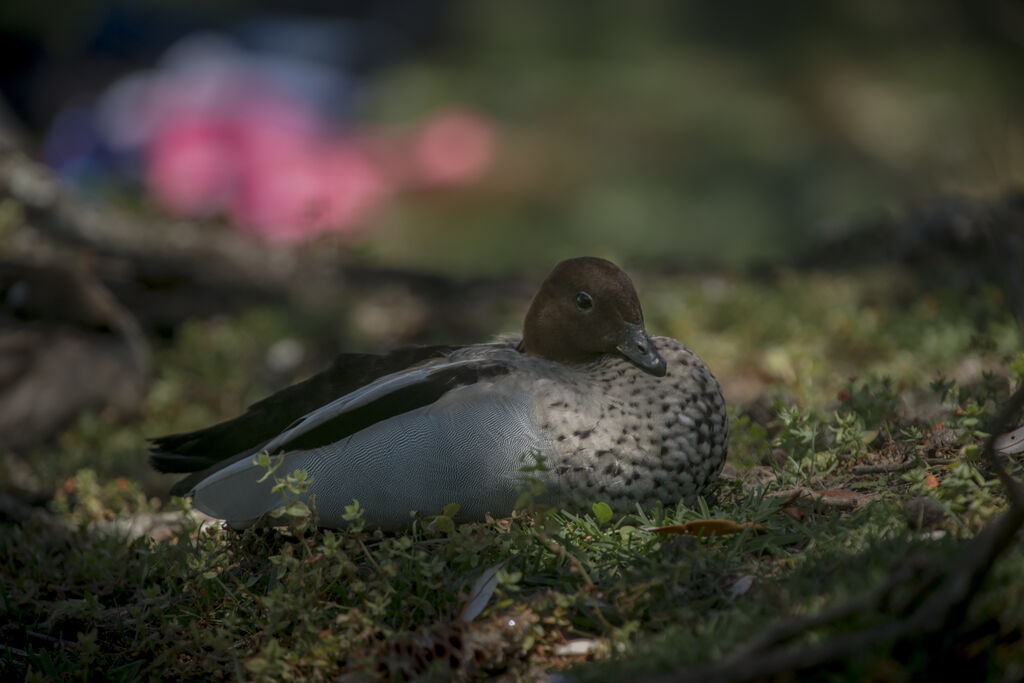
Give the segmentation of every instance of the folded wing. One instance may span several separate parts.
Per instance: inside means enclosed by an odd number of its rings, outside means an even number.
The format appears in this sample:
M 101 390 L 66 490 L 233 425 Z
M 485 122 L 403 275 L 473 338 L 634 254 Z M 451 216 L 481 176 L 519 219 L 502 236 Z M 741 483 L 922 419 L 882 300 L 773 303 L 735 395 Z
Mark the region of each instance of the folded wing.
M 434 514 L 450 501 L 461 504 L 466 514 L 479 519 L 485 513 L 506 514 L 515 500 L 522 455 L 541 449 L 542 440 L 531 420 L 531 393 L 501 379 L 512 369 L 498 357 L 440 361 L 386 376 L 310 412 L 266 444 L 265 451 L 283 454 L 282 473 L 305 468 L 314 479 L 308 494 L 315 495 L 322 526 L 343 526 L 344 506 L 359 499 L 371 524 L 390 529 L 407 523 L 412 509 Z M 242 455 L 191 476 L 179 484 L 179 492 L 191 495 L 197 508 L 241 527 L 283 502 L 280 494 L 271 492 L 271 482 L 259 482 L 265 471 L 253 464 L 251 455 Z
M 250 406 L 247 412 L 236 418 L 198 431 L 164 436 L 151 440 L 150 461 L 155 469 L 164 472 L 194 472 L 203 470 L 239 455 L 254 453 L 303 416 L 386 375 L 435 359 L 443 358 L 459 347 L 447 346 L 431 346 L 402 349 L 384 355 L 368 354 L 341 354 L 329 368 L 303 382 L 296 384 Z

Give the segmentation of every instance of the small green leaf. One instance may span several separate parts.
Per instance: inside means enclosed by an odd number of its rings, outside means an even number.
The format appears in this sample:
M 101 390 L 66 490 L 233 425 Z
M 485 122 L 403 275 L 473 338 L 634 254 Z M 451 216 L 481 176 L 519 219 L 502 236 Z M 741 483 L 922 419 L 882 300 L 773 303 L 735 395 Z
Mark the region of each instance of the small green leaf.
M 460 505 L 456 503 L 450 503 L 443 508 L 442 515 L 446 517 L 452 518 L 458 513 L 460 509 Z
M 285 514 L 294 517 L 301 517 L 310 514 L 309 508 L 302 502 L 297 501 L 289 505 L 284 508 Z
M 600 523 L 603 524 L 607 523 L 613 519 L 613 511 L 607 503 L 601 502 L 593 504 L 592 509 L 594 514 Z
M 353 499 L 352 504 L 348 505 L 345 505 L 344 510 L 343 519 L 348 522 L 354 522 L 363 518 L 364 510 L 360 505 L 358 499 Z

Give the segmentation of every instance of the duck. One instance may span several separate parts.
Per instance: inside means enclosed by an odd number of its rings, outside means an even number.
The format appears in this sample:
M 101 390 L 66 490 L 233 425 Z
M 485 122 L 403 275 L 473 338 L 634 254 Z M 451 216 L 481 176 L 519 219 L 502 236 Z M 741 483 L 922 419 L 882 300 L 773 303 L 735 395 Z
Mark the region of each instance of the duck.
M 387 530 L 404 528 L 418 515 L 437 515 L 451 503 L 458 504 L 457 522 L 509 516 L 525 487 L 540 488 L 540 501 L 569 510 L 588 510 L 599 501 L 622 513 L 661 503 L 692 505 L 717 478 L 727 455 L 728 422 L 721 388 L 708 366 L 680 340 L 647 334 L 638 294 L 628 275 L 614 263 L 598 257 L 578 257 L 559 262 L 541 284 L 526 313 L 522 335 L 488 343 L 401 348 L 384 354 L 342 354 L 324 371 L 252 405 L 239 417 L 195 432 L 162 436 L 151 441 L 150 462 L 160 472 L 190 473 L 170 490 L 191 499 L 195 509 L 243 529 L 286 502 L 255 456 L 267 452 L 286 474 L 304 469 L 311 481 L 299 498 L 313 506 L 321 528 L 346 527 L 346 508 L 357 501 L 367 525 Z

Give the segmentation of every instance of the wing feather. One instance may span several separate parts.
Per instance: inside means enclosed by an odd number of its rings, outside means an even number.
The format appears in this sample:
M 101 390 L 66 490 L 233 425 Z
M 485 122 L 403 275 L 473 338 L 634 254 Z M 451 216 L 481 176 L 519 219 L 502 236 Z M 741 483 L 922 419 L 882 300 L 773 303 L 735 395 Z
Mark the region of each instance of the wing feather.
M 190 472 L 202 470 L 239 454 L 252 453 L 286 429 L 298 419 L 324 405 L 382 377 L 431 360 L 442 358 L 462 347 L 450 346 L 430 346 L 401 349 L 387 354 L 340 354 L 329 368 L 306 380 L 276 393 L 250 406 L 246 412 L 238 417 L 201 430 L 159 437 L 151 441 L 150 463 L 158 470 L 164 472 Z
M 281 451 L 309 451 L 329 446 L 385 420 L 432 404 L 454 388 L 474 384 L 486 378 L 507 374 L 512 368 L 506 360 L 484 357 L 439 362 L 387 375 L 316 408 L 301 416 L 277 434 L 239 452 L 231 451 L 227 455 L 213 454 L 209 457 L 185 454 L 175 456 L 175 462 L 179 467 L 190 466 L 193 473 L 173 486 L 172 495 L 185 495 L 210 475 L 264 450 L 274 453 Z

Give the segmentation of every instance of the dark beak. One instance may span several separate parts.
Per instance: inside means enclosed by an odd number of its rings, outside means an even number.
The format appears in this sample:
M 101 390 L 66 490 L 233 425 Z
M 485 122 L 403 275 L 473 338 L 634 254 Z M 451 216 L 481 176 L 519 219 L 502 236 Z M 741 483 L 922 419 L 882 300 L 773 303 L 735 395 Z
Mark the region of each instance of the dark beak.
M 622 336 L 616 348 L 618 352 L 646 372 L 657 377 L 663 377 L 667 371 L 667 363 L 660 354 L 642 326 L 626 323 L 623 330 Z

